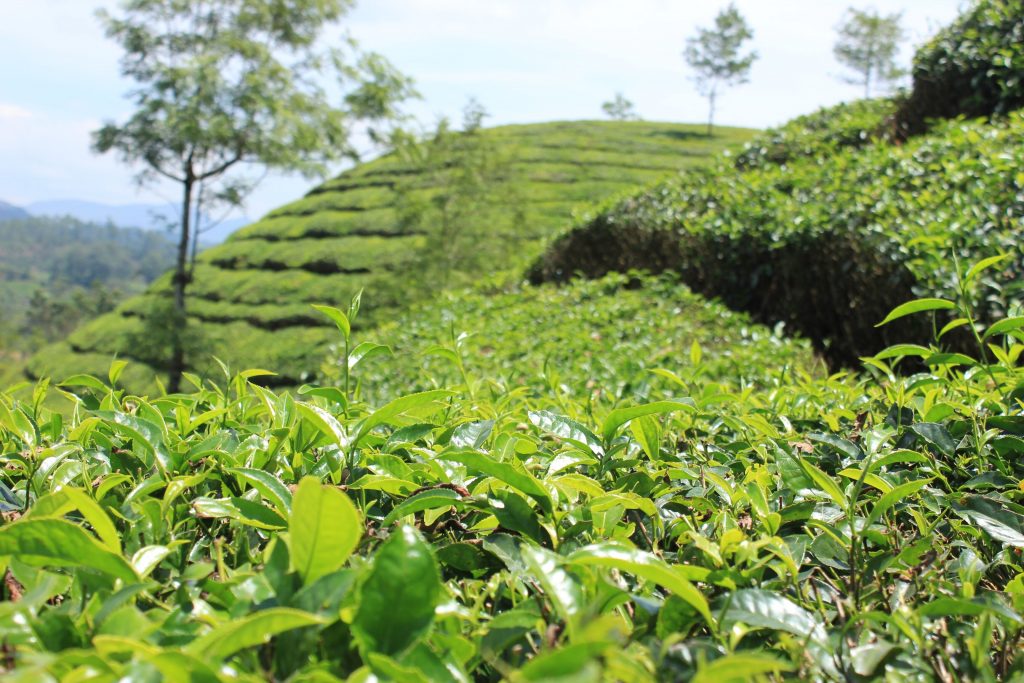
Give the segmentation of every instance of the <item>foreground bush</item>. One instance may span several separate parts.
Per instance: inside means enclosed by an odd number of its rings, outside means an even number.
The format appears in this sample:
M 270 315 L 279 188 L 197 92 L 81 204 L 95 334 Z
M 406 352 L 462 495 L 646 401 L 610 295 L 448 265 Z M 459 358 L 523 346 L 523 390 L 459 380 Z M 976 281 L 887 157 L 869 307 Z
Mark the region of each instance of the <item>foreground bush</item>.
M 0 450 L 4 458 L 0 536 L 2 664 L 8 680 L 287 680 L 291 681 L 652 680 L 1006 680 L 1024 675 L 1021 641 L 1024 609 L 1024 371 L 1024 317 L 978 329 L 975 359 L 903 344 L 871 359 L 867 378 L 792 379 L 753 390 L 692 381 L 633 402 L 606 393 L 580 401 L 551 393 L 534 395 L 472 378 L 369 406 L 346 387 L 305 387 L 299 399 L 254 385 L 255 371 L 227 377 L 222 385 L 196 383 L 195 393 L 145 399 L 117 389 L 121 364 L 105 379 L 77 375 L 56 389 L 41 383 L 26 401 L 0 396 Z M 945 299 L 924 299 L 897 308 L 891 320 L 953 310 L 973 329 L 972 311 Z M 957 276 L 964 291 L 1002 263 L 992 260 Z M 890 364 L 916 356 L 928 371 L 901 379 Z M 42 407 L 48 392 L 69 400 L 68 418 Z M 350 316 L 325 308 L 348 338 Z M 608 364 L 629 364 L 611 352 Z

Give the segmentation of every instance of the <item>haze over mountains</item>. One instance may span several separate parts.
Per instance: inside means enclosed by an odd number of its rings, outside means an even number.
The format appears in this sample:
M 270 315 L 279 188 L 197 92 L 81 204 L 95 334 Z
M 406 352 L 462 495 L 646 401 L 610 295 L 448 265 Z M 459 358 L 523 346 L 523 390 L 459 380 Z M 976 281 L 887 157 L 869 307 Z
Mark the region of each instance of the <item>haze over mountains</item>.
M 168 224 L 177 225 L 176 206 L 171 204 L 135 204 L 113 205 L 77 199 L 57 199 L 32 202 L 22 208 L 0 200 L 0 219 L 23 218 L 30 216 L 70 216 L 84 222 L 103 224 L 109 222 L 120 227 L 136 227 L 144 229 L 165 231 Z M 219 244 L 236 230 L 252 222 L 248 217 L 231 217 L 218 222 L 219 215 L 209 219 L 210 224 L 217 223 L 208 230 L 204 229 L 201 240 L 205 244 Z
M 28 218 L 29 214 L 28 212 L 21 208 L 0 200 L 0 220 Z

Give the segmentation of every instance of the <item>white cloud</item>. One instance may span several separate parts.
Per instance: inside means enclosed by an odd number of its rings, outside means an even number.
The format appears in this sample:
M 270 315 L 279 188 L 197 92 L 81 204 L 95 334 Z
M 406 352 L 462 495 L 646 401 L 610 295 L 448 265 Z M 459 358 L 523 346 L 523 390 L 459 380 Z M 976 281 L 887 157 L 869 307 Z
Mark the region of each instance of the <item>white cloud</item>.
M 0 119 L 10 120 L 21 119 L 27 119 L 32 117 L 32 112 L 25 108 L 15 105 L 0 103 Z

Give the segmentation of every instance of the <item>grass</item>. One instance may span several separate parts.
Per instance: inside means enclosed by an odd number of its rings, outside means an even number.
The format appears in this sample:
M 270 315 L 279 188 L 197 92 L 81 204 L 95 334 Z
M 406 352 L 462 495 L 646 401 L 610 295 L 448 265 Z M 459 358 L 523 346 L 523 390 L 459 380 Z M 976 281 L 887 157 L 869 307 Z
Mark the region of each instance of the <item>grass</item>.
M 385 321 L 403 308 L 434 293 L 425 283 L 410 284 L 408 274 L 417 261 L 429 257 L 422 235 L 409 233 L 397 206 L 400 193 L 424 200 L 438 193 L 407 159 L 393 155 L 353 168 L 233 235 L 226 243 L 201 253 L 191 291 L 190 315 L 197 332 L 208 344 L 193 366 L 199 372 L 215 371 L 212 355 L 235 367 L 267 367 L 280 373 L 268 382 L 295 385 L 316 373 L 331 335 L 326 320 L 314 314 L 308 304 L 346 302 L 358 289 L 367 289 L 363 324 Z M 482 270 L 463 273 L 467 280 L 517 271 L 542 250 L 544 241 L 596 201 L 708 162 L 714 154 L 750 139 L 750 131 L 722 128 L 712 140 L 701 135 L 699 126 L 640 122 L 565 122 L 492 128 L 482 134 L 501 159 L 503 179 L 493 194 L 510 201 L 488 213 L 486 232 L 503 244 L 503 257 Z M 67 342 L 44 348 L 29 361 L 30 375 L 60 377 L 83 371 L 102 374 L 105 365 L 93 361 L 114 356 L 148 363 L 158 372 L 158 362 L 139 353 L 133 334 L 157 297 L 166 296 L 169 281 L 165 276 L 145 296 L 129 300 L 111 315 L 103 316 L 73 334 Z

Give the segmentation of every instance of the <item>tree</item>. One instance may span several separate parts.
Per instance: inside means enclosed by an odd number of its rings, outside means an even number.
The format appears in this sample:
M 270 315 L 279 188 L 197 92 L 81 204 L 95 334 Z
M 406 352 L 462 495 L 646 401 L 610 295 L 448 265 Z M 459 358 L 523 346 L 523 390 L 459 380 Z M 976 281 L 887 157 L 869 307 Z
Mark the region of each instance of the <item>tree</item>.
M 638 120 L 639 116 L 636 114 L 633 102 L 625 98 L 622 93 L 616 93 L 615 98 L 602 104 L 602 110 L 608 117 L 614 120 L 624 121 L 629 120 Z
M 415 172 L 396 187 L 396 207 L 404 232 L 422 235 L 422 245 L 415 263 L 408 269 L 412 277 L 421 278 L 415 287 L 404 288 L 426 293 L 435 293 L 453 286 L 467 286 L 516 248 L 516 242 L 525 238 L 525 217 L 522 198 L 509 182 L 511 161 L 481 127 L 487 112 L 474 98 L 463 109 L 462 130 L 457 130 L 446 120 L 441 120 L 435 129 L 423 137 L 404 132 L 395 138 L 393 149 Z
M 864 86 L 864 98 L 870 98 L 873 84 L 893 83 L 907 73 L 896 64 L 899 45 L 905 36 L 901 23 L 902 14 L 898 13 L 883 16 L 873 10 L 859 10 L 850 7 L 843 22 L 837 27 L 838 39 L 834 48 L 834 54 L 837 60 L 857 75 L 842 77 L 844 81 Z
M 742 45 L 753 37 L 752 30 L 734 5 L 730 5 L 716 16 L 714 28 L 699 28 L 696 36 L 689 39 L 684 54 L 687 63 L 695 72 L 694 78 L 699 94 L 709 99 L 708 136 L 712 135 L 716 101 L 719 93 L 719 89 L 748 82 L 751 66 L 758 57 L 755 50 L 741 56 Z
M 136 83 L 129 95 L 136 111 L 123 123 L 108 122 L 94 133 L 93 144 L 98 153 L 116 152 L 124 161 L 137 166 L 140 184 L 166 179 L 180 186 L 181 197 L 176 259 L 171 285 L 174 321 L 161 321 L 161 328 L 173 330 L 167 367 L 169 392 L 178 391 L 186 364 L 184 334 L 187 319 L 186 288 L 192 276 L 190 254 L 196 217 L 212 206 L 240 206 L 258 181 L 237 171 L 244 168 L 281 169 L 313 177 L 325 173 L 330 162 L 356 154 L 348 141 L 355 125 L 363 122 L 372 129 L 397 118 L 397 102 L 413 94 L 411 83 L 378 54 L 360 53 L 350 40 L 341 41 L 342 47 L 323 47 L 323 33 L 349 10 L 352 0 L 125 0 L 120 18 L 102 11 L 99 15 L 108 35 L 122 46 L 121 73 Z M 337 80 L 336 103 L 319 79 Z

